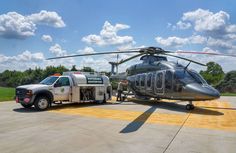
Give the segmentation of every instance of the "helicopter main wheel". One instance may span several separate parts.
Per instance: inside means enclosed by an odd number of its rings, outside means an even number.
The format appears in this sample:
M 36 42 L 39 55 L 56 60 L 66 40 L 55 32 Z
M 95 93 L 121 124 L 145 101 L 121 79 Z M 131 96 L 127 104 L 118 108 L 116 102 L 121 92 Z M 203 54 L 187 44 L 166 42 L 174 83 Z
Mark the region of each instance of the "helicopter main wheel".
M 186 110 L 193 110 L 194 109 L 194 105 L 192 104 L 187 104 L 186 106 Z

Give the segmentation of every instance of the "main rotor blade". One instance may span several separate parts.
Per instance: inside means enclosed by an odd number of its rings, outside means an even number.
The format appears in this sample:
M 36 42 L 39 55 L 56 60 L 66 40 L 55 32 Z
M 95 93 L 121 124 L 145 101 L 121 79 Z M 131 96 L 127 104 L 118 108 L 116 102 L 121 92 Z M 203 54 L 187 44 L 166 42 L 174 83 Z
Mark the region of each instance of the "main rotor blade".
M 188 61 L 192 62 L 193 63 L 198 64 L 204 66 L 206 66 L 206 64 L 203 64 L 199 62 L 189 59 L 182 57 L 174 55 L 169 54 L 165 54 L 164 52 L 164 55 L 170 56 L 182 59 Z
M 210 55 L 221 56 L 225 56 L 236 57 L 236 54 L 226 54 L 216 53 L 204 52 L 190 51 L 177 51 L 172 53 L 179 53 L 183 54 L 181 53 L 186 54 L 201 54 Z
M 101 55 L 104 54 L 115 54 L 130 53 L 136 53 L 140 51 L 113 51 L 111 52 L 103 52 L 95 53 L 81 54 L 69 55 L 65 56 L 61 56 L 57 57 L 47 58 L 47 60 L 57 59 L 66 58 L 76 57 L 85 56 Z
M 135 55 L 123 60 L 123 59 L 119 62 L 117 63 L 118 65 L 126 62 L 130 60 L 140 56 L 144 54 L 142 53 Z

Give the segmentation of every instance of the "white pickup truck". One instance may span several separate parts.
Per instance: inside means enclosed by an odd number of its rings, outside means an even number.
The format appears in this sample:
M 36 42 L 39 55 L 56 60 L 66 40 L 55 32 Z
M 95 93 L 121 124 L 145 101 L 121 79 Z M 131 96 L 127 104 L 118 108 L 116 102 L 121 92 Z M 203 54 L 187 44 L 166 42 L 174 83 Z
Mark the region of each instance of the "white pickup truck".
M 16 102 L 21 104 L 24 108 L 29 108 L 34 105 L 35 109 L 40 110 L 45 110 L 53 104 L 51 103 L 60 102 L 88 102 L 105 103 L 109 99 L 111 99 L 112 93 L 112 88 L 108 77 L 104 75 L 101 75 L 97 73 L 92 74 L 83 72 L 65 72 L 60 76 L 51 76 L 46 78 L 38 84 L 23 85 L 16 88 Z

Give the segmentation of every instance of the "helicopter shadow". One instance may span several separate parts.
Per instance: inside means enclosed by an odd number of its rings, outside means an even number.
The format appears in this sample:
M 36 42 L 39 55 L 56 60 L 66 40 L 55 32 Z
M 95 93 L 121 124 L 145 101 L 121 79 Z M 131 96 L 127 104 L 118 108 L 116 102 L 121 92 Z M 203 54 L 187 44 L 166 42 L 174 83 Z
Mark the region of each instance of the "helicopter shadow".
M 161 109 L 165 109 L 167 110 L 180 112 L 187 113 L 195 114 L 206 115 L 211 115 L 218 116 L 223 115 L 225 114 L 221 112 L 216 110 L 212 110 L 211 107 L 206 107 L 202 106 L 202 107 L 195 106 L 194 110 L 188 111 L 185 107 L 187 106 L 183 105 L 179 104 L 179 103 L 183 103 L 184 101 L 177 102 L 159 101 L 132 101 L 132 103 L 126 104 L 125 104 L 126 102 L 121 103 L 121 105 L 133 105 L 137 104 L 141 105 L 154 106 Z M 215 109 L 214 107 L 213 109 Z
M 150 108 L 143 113 L 130 123 L 124 128 L 119 132 L 121 133 L 129 133 L 137 131 L 147 120 L 157 108 L 158 107 L 152 106 Z
M 181 105 L 177 103 L 169 102 L 150 102 L 132 101 L 134 106 L 136 104 L 152 106 L 149 109 L 144 112 L 130 123 L 124 128 L 119 132 L 122 133 L 129 133 L 137 131 L 148 119 L 158 108 L 171 110 L 172 111 L 184 112 L 192 114 L 211 115 L 217 116 L 222 115 L 224 115 L 224 113 L 218 111 L 207 109 L 204 108 L 206 107 L 195 107 L 195 109 L 191 111 L 187 111 L 185 108 L 185 105 Z M 125 104 L 125 102 L 120 104 L 123 105 L 133 105 L 130 103 Z

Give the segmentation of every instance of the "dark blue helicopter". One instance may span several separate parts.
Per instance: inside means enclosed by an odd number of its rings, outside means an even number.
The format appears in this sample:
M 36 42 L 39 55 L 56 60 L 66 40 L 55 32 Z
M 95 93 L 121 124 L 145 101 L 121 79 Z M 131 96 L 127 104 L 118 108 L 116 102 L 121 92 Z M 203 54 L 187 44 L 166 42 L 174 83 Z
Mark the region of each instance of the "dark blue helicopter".
M 69 57 L 86 56 L 108 54 L 135 53 L 139 53 L 124 60 L 113 62 L 109 62 L 112 66 L 111 72 L 113 76 L 117 76 L 114 71 L 115 67 L 118 71 L 118 65 L 133 59 L 141 56 L 142 63 L 133 65 L 127 69 L 124 77 L 128 82 L 128 86 L 130 90 L 134 93 L 137 98 L 147 99 L 151 98 L 180 100 L 189 101 L 189 104 L 186 105 L 186 109 L 189 110 L 194 109 L 193 101 L 208 100 L 212 100 L 216 99 L 220 97 L 220 93 L 216 89 L 211 86 L 195 71 L 187 68 L 191 63 L 200 64 L 198 65 L 206 66 L 206 65 L 193 60 L 178 56 L 172 54 L 177 52 L 167 51 L 162 49 L 158 47 L 146 47 L 142 48 L 137 48 L 124 51 L 105 52 L 86 54 L 81 54 L 66 56 L 50 58 L 49 59 L 67 58 Z M 193 54 L 203 54 L 221 56 L 229 56 L 236 57 L 236 55 L 222 54 L 217 53 L 195 52 L 183 51 L 179 51 L 176 53 Z M 166 56 L 176 57 L 184 60 L 189 61 L 188 65 L 184 66 L 180 64 L 168 61 Z

